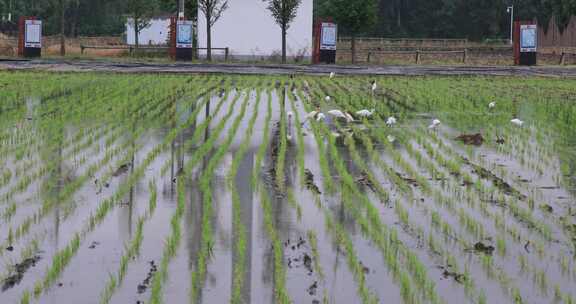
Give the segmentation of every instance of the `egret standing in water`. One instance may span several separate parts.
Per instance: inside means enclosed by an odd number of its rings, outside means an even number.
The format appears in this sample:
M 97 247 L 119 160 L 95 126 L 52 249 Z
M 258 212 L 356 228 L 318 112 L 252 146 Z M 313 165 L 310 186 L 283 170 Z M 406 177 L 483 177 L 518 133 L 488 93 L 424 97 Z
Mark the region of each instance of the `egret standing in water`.
M 437 130 L 437 128 L 441 125 L 441 121 L 437 119 L 436 119 L 432 120 L 431 126 L 430 124 L 428 127 L 428 129 L 433 130 Z
M 362 118 L 366 118 L 370 117 L 374 114 L 375 110 L 376 109 L 366 110 L 368 109 L 365 109 L 358 111 L 355 113 L 358 117 Z
M 342 119 L 349 123 L 354 121 L 352 117 L 348 114 L 348 115 L 343 112 L 339 110 L 331 110 L 327 112 L 330 115 L 338 119 Z
M 510 122 L 515 125 L 517 126 L 521 126 L 525 123 L 523 121 L 517 118 L 515 118 L 510 121 Z
M 374 96 L 378 87 L 376 81 L 377 80 L 373 80 L 372 82 L 371 89 L 372 95 Z
M 495 108 L 496 106 L 496 102 L 492 101 L 494 102 L 490 102 L 488 105 L 488 108 L 491 110 Z
M 386 125 L 390 127 L 396 124 L 397 122 L 396 118 L 392 116 L 390 117 L 386 120 Z
M 317 122 L 325 120 L 325 116 L 324 114 L 320 112 L 320 108 L 317 108 L 317 109 L 307 114 L 305 119 L 301 124 L 301 126 L 306 126 L 308 121 L 313 119 L 314 120 L 319 121 Z

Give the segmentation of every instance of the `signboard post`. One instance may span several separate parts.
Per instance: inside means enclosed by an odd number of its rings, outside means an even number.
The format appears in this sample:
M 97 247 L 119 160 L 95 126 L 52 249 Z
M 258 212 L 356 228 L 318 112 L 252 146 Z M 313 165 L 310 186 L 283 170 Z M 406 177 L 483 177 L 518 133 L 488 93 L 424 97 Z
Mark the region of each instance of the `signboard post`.
M 523 22 L 517 21 L 514 25 L 514 49 L 515 65 L 523 65 L 527 66 L 536 65 L 537 61 L 537 49 L 538 39 L 537 34 L 538 32 L 537 25 L 531 22 Z
M 175 60 L 187 60 L 191 62 L 193 53 L 193 22 L 189 20 L 177 20 L 176 25 L 176 49 Z
M 337 39 L 337 25 L 331 22 L 318 21 L 316 25 L 315 32 L 315 38 L 314 63 L 336 64 Z
M 22 17 L 19 21 L 19 34 L 18 55 L 28 58 L 39 57 L 41 56 L 42 40 L 42 20 L 37 20 L 33 17 Z

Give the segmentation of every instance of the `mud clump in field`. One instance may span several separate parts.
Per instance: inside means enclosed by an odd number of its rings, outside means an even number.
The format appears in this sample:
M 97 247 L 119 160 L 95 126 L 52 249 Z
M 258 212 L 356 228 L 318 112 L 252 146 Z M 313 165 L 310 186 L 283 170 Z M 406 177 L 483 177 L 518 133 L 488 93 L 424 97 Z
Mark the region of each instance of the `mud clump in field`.
M 308 169 L 305 169 L 305 184 L 307 188 L 315 194 L 318 195 L 322 194 L 317 185 L 315 184 L 314 177 L 313 173 Z
M 460 284 L 464 284 L 466 279 L 465 275 L 460 273 L 455 272 L 450 270 L 450 266 L 446 267 L 442 266 L 437 267 L 439 268 L 443 271 L 442 274 L 443 278 L 446 279 L 451 278 L 456 282 Z
M 149 263 L 150 265 L 150 269 L 145 280 L 140 284 L 137 287 L 138 294 L 142 294 L 146 292 L 151 283 L 152 279 L 154 275 L 157 271 L 157 267 L 154 261 L 150 261 Z
M 457 137 L 456 136 L 456 140 L 463 142 L 466 145 L 480 146 L 484 143 L 484 139 L 482 135 L 483 134 L 477 133 L 475 134 L 463 134 Z
M 377 193 L 377 190 L 375 186 L 372 182 L 368 174 L 367 174 L 364 170 L 356 180 L 356 183 L 365 187 L 369 188 L 372 192 Z
M 491 245 L 485 245 L 485 244 L 481 242 L 477 242 L 474 246 L 474 250 L 477 252 L 486 254 L 487 255 L 492 255 L 495 249 L 495 247 Z
M 130 167 L 130 164 L 122 164 L 113 174 L 114 177 L 117 177 L 126 173 L 127 173 Z
M 38 261 L 42 258 L 39 256 L 35 256 L 30 258 L 27 258 L 20 263 L 14 265 L 14 274 L 11 275 L 4 280 L 2 286 L 2 290 L 3 292 L 12 288 L 19 284 L 22 280 L 26 272 L 31 268 L 35 266 Z
M 419 185 L 418 181 L 415 179 L 410 178 L 406 177 L 403 176 L 400 172 L 396 172 L 396 174 L 399 178 L 403 180 L 410 185 L 414 187 L 418 187 Z

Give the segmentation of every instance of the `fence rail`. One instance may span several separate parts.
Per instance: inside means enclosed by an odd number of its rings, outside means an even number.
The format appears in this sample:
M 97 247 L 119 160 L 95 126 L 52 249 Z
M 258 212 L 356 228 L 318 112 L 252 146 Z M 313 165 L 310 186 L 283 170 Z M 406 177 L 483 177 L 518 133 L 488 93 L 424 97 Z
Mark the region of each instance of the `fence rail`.
M 415 64 L 421 64 L 421 55 L 441 55 L 448 54 L 446 55 L 455 54 L 460 54 L 462 59 L 462 63 L 466 63 L 468 56 L 468 52 L 467 48 L 462 50 L 458 50 L 440 51 L 441 50 L 433 51 L 423 51 L 419 50 L 411 51 L 389 51 L 391 50 L 386 51 L 372 50 L 368 52 L 367 57 L 367 62 L 370 63 L 371 59 L 374 54 L 387 55 L 413 55 L 415 59 Z
M 164 50 L 168 50 L 171 48 L 168 46 L 141 46 L 137 47 L 129 45 L 115 46 L 88 45 L 81 45 L 81 54 L 85 54 L 85 50 L 91 49 L 114 50 L 128 50 L 131 56 L 137 51 Z M 211 48 L 211 50 L 216 51 L 223 51 L 224 53 L 225 61 L 228 61 L 229 55 L 229 47 L 223 48 Z M 192 50 L 195 54 L 199 50 L 207 50 L 207 48 L 192 48 Z

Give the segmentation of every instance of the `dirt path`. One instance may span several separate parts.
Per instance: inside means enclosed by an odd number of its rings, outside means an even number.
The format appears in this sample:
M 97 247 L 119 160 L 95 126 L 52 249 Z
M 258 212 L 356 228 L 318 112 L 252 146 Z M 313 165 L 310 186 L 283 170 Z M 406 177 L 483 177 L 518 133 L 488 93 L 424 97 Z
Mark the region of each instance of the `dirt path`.
M 99 72 L 140 73 L 213 73 L 274 75 L 289 74 L 306 74 L 310 75 L 325 74 L 332 72 L 342 75 L 407 75 L 411 76 L 434 75 L 474 75 L 497 76 L 531 76 L 576 78 L 576 68 L 570 67 L 525 67 L 503 66 L 382 66 L 337 66 L 315 65 L 273 65 L 229 64 L 156 63 L 120 63 L 101 61 L 79 60 L 52 60 L 45 59 L 28 61 L 16 60 L 6 60 L 0 61 L 0 70 L 39 70 L 59 72 L 78 72 L 82 71 Z

